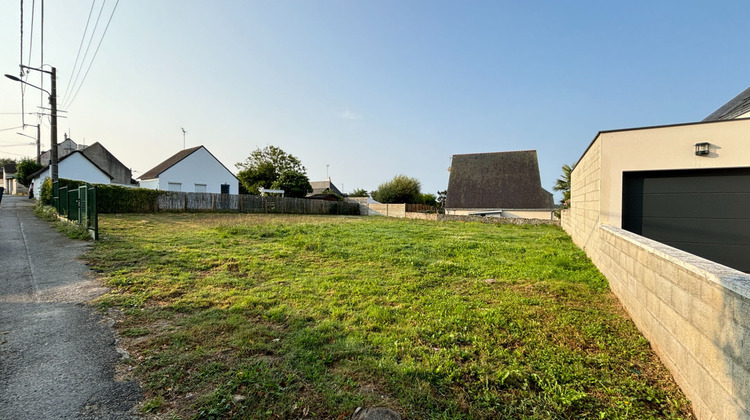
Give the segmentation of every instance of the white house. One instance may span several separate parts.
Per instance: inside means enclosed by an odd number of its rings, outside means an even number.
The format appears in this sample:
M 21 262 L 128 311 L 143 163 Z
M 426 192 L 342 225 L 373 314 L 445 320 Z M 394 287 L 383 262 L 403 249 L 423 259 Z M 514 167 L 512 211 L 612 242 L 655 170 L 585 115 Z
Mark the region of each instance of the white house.
M 59 160 L 58 165 L 58 178 L 82 181 L 90 183 L 106 184 L 110 184 L 113 178 L 111 175 L 101 168 L 84 154 L 80 151 L 76 150 Z M 45 179 L 51 176 L 51 167 L 48 165 L 31 175 L 35 191 L 35 196 L 38 200 L 40 196 L 38 192 Z
M 140 188 L 187 192 L 199 192 L 229 194 L 239 194 L 239 179 L 233 174 L 203 146 L 198 146 L 193 148 L 182 150 L 150 170 L 144 173 L 140 178 Z

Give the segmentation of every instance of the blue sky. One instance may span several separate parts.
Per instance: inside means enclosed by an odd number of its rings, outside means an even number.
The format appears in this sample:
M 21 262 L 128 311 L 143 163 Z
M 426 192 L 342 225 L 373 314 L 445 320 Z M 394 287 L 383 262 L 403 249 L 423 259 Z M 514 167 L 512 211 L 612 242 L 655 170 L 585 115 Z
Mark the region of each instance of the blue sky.
M 139 175 L 183 148 L 182 126 L 187 130 L 186 147 L 204 145 L 231 170 L 255 148 L 273 144 L 302 159 L 311 180 L 324 180 L 327 171 L 338 188 L 371 190 L 400 173 L 420 179 L 426 193 L 446 189 L 452 154 L 536 149 L 544 188 L 550 190 L 564 163 L 575 163 L 599 130 L 699 121 L 748 86 L 746 43 L 740 34 L 746 24 L 746 4 L 738 2 L 642 1 L 617 2 L 393 1 L 212 1 L 126 0 L 120 1 L 86 80 L 59 125 L 79 143 L 100 142 Z M 44 62 L 58 67 L 58 94 L 62 97 L 68 85 L 92 2 L 59 0 L 45 4 Z M 20 2 L 4 1 L 0 7 L 0 65 L 2 72 L 16 74 L 20 57 Z M 4 77 L 0 82 L 0 130 L 20 125 L 20 87 Z M 0 131 L 0 157 L 33 156 L 34 146 L 8 146 L 28 140 L 11 130 Z M 86 61 L 87 66 L 116 0 L 107 0 Z M 33 35 L 31 66 L 40 66 L 39 9 Z M 24 63 L 28 65 L 31 1 L 25 0 Z M 41 96 L 31 88 L 25 96 L 26 112 L 35 112 Z M 48 144 L 48 126 L 43 129 L 43 142 Z M 37 116 L 26 116 L 26 123 L 36 123 Z M 103 3 L 94 3 L 94 19 Z M 39 84 L 37 74 L 28 80 Z

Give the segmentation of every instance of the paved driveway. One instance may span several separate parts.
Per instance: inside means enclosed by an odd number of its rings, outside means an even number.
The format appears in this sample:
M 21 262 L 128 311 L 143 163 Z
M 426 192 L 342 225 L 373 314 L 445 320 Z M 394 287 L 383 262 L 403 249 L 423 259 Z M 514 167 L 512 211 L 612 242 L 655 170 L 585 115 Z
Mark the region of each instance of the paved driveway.
M 120 357 L 115 347 L 115 339 L 103 316 L 85 303 L 104 292 L 81 262 L 76 259 L 89 245 L 85 242 L 68 240 L 32 214 L 32 201 L 25 197 L 5 195 L 0 204 L 0 419 L 123 419 L 136 418 L 135 404 L 140 400 L 140 389 L 135 382 L 119 382 L 114 380 L 115 366 Z

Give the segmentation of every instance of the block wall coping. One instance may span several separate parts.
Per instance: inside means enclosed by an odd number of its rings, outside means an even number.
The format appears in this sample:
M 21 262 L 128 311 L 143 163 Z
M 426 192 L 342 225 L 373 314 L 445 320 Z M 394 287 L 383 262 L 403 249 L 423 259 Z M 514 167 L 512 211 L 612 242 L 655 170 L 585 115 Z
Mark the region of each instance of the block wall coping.
M 600 229 L 620 237 L 640 247 L 644 248 L 656 255 L 696 275 L 734 292 L 750 300 L 750 275 L 712 261 L 694 255 L 653 240 L 613 226 L 601 225 Z

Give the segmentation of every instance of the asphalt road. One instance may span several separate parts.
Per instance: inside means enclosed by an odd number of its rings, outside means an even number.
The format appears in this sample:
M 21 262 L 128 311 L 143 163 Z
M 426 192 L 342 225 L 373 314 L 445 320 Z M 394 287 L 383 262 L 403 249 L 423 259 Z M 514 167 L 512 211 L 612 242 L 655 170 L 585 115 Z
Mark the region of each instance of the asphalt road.
M 71 241 L 34 216 L 32 210 L 33 200 L 23 197 L 5 195 L 0 203 L 0 419 L 137 419 L 135 406 L 141 397 L 140 387 L 133 381 L 115 381 L 115 366 L 121 356 L 116 349 L 114 336 L 103 316 L 86 303 L 105 291 L 93 278 L 85 265 L 76 259 L 88 246 L 87 242 Z

